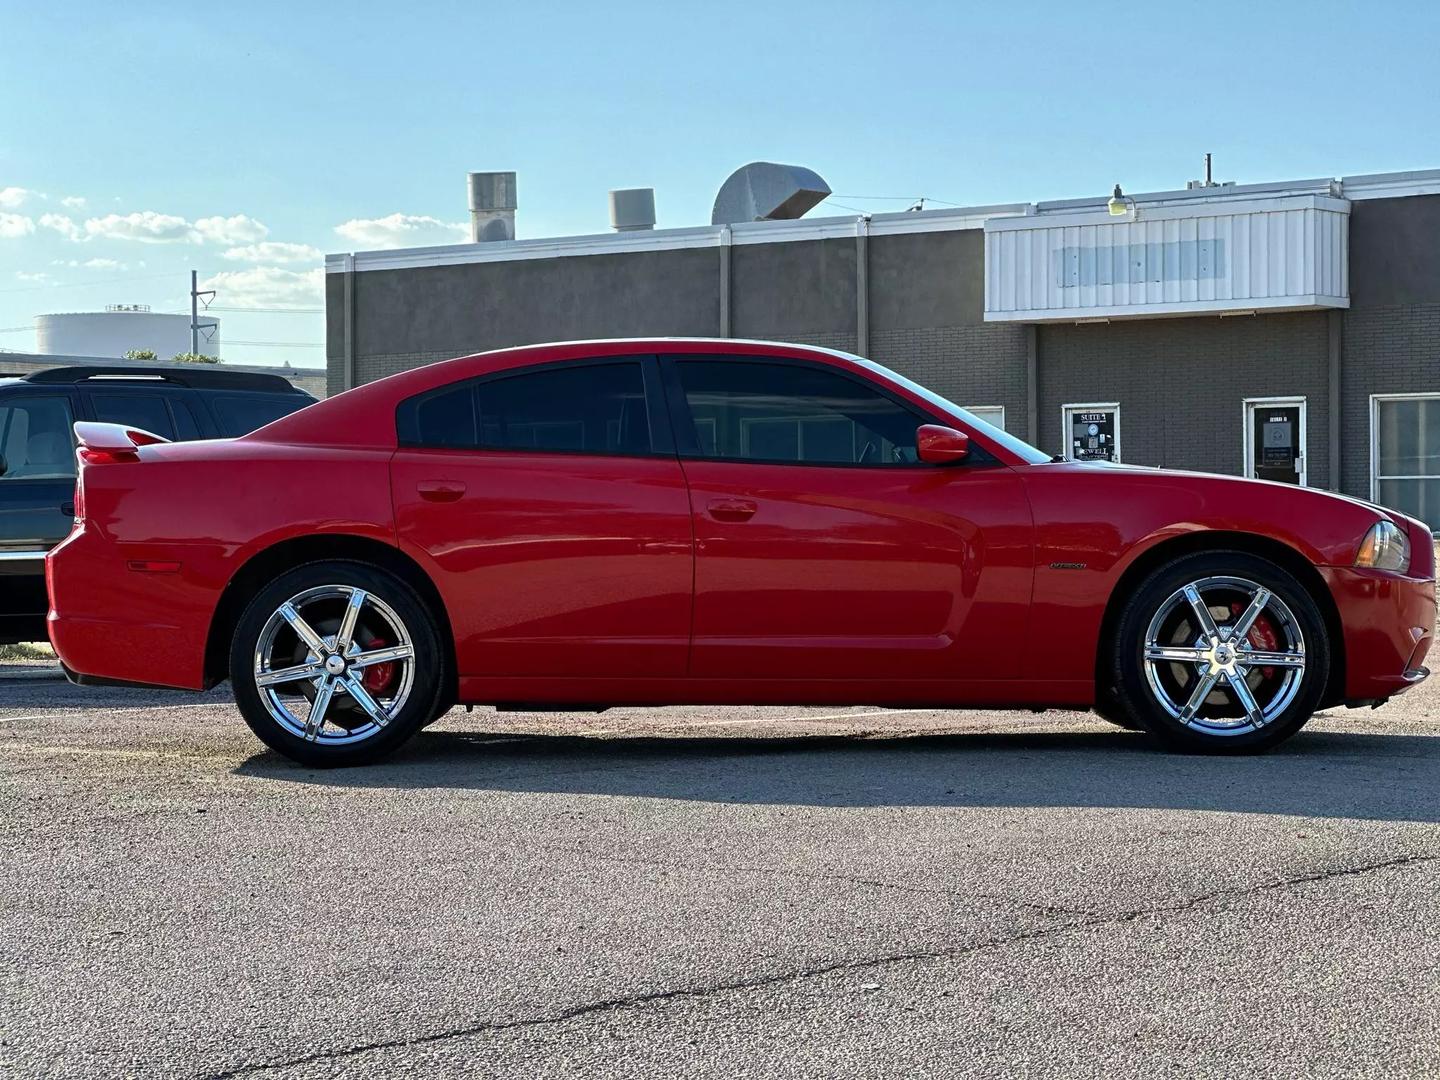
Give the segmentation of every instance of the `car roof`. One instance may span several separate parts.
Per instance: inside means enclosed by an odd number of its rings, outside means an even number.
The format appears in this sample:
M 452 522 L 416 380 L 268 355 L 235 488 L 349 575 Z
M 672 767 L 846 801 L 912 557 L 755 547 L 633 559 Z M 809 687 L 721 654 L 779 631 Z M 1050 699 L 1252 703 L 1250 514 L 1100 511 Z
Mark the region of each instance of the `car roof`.
M 280 374 L 232 371 L 204 365 L 69 365 L 37 370 L 5 380 L 49 387 L 104 383 L 114 385 L 152 385 L 160 384 L 187 389 L 262 392 L 281 394 L 299 393 L 309 395 Z
M 394 432 L 396 405 L 400 400 L 447 384 L 502 371 L 555 362 L 676 353 L 810 358 L 854 370 L 865 365 L 860 358 L 838 351 L 807 345 L 744 339 L 692 337 L 650 337 L 566 341 L 513 347 L 468 355 L 413 368 L 336 395 L 305 410 L 305 417 L 285 417 L 245 439 L 340 447 L 375 447 L 377 432 Z

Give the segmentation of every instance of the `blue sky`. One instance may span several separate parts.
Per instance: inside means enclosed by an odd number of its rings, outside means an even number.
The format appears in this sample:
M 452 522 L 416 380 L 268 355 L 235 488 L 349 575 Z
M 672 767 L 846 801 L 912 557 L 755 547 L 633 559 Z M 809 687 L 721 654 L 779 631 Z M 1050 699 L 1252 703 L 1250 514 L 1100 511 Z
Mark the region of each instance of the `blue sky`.
M 986 4 L 938 3 L 526 3 L 244 3 L 224 5 L 0 2 L 0 348 L 31 349 L 33 315 L 133 302 L 183 311 L 192 266 L 218 288 L 227 360 L 323 364 L 319 253 L 463 238 L 467 169 L 517 170 L 521 237 L 605 231 L 608 188 L 654 185 L 661 227 L 706 223 L 716 188 L 733 168 L 756 158 L 806 164 L 828 179 L 839 203 L 885 211 L 920 196 L 962 204 L 1030 200 L 1181 187 L 1211 150 L 1218 178 L 1244 182 L 1440 166 L 1440 85 L 1435 74 L 1440 5 L 1425 3 Z

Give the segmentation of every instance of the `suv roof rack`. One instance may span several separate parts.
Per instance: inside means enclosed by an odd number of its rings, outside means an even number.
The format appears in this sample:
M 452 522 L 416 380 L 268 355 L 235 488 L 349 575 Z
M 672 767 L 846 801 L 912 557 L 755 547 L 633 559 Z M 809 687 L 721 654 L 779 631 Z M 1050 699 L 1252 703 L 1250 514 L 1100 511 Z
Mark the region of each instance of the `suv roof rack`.
M 229 371 L 197 366 L 158 366 L 88 365 L 53 368 L 35 371 L 23 376 L 25 381 L 43 384 L 75 384 L 90 381 L 161 381 L 178 386 L 197 388 L 271 391 L 276 392 L 302 392 L 282 375 Z

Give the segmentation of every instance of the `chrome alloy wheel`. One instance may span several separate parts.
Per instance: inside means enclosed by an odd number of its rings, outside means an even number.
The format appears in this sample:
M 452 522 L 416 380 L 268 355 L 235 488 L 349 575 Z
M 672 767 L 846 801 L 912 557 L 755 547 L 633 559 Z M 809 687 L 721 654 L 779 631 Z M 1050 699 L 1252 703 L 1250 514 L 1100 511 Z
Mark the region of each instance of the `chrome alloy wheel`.
M 1306 655 L 1304 636 L 1292 611 L 1273 591 L 1251 580 L 1233 576 L 1211 576 L 1188 583 L 1170 595 L 1151 619 L 1144 640 L 1144 667 L 1149 686 L 1158 704 L 1172 717 L 1194 730 L 1219 736 L 1238 735 L 1259 730 L 1282 714 L 1299 693 L 1305 673 Z
M 385 728 L 404 705 L 411 692 L 415 673 L 415 649 L 411 634 L 394 610 L 373 594 L 354 586 L 336 584 L 312 587 L 290 598 L 271 614 L 258 637 L 253 662 L 254 683 L 267 712 L 284 730 L 311 743 L 341 745 L 361 742 Z M 383 680 L 373 680 L 375 673 L 383 673 Z

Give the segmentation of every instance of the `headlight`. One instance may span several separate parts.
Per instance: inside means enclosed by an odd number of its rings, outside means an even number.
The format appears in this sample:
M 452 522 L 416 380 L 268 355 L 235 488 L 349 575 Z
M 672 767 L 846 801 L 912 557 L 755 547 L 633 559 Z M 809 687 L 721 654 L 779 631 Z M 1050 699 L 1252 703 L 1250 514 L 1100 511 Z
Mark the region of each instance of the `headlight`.
M 1355 561 L 1356 566 L 1404 573 L 1409 569 L 1411 557 L 1410 544 L 1405 532 L 1389 521 L 1383 521 L 1372 527 L 1361 543 Z

